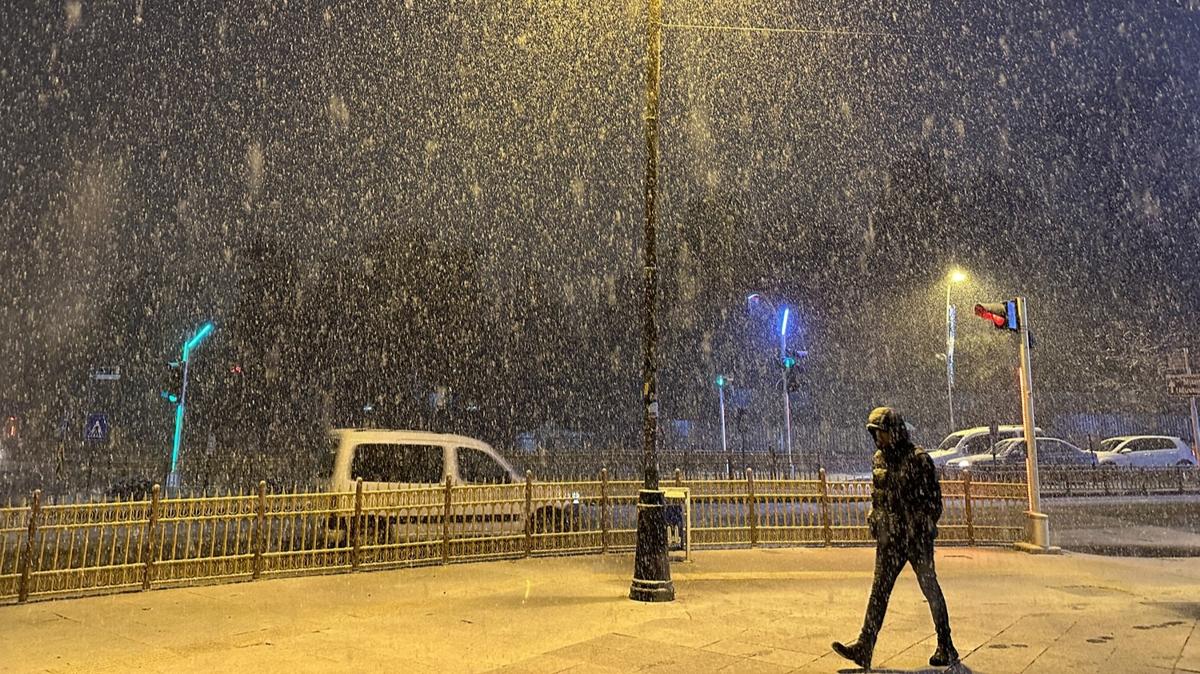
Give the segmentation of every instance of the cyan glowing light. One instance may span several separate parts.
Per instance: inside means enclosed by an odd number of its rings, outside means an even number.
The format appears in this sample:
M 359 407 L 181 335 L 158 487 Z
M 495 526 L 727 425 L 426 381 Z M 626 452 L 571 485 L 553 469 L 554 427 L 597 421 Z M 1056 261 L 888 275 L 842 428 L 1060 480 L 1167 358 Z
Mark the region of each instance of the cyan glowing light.
M 176 404 L 175 423 L 171 456 L 170 473 L 175 474 L 180 453 L 186 398 L 186 370 L 185 368 L 183 388 L 177 400 L 172 394 L 167 398 Z M 199 346 L 208 335 L 212 333 L 215 326 L 209 321 L 204 323 L 182 347 L 181 363 L 186 364 L 193 349 Z
M 182 358 L 185 362 L 187 360 L 191 350 L 198 346 L 214 329 L 213 322 L 206 322 L 196 332 L 183 346 L 182 354 Z

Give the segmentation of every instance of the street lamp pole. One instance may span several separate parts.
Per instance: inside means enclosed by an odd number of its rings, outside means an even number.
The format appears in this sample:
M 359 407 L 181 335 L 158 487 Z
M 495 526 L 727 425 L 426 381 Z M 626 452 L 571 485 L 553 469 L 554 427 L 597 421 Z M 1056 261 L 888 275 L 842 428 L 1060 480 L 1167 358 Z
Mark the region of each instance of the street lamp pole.
M 946 351 L 945 355 L 947 371 L 947 389 L 949 412 L 949 433 L 956 429 L 954 413 L 954 356 L 956 336 L 956 312 L 954 307 L 951 303 L 951 289 L 954 284 L 966 280 L 966 274 L 959 270 L 953 270 L 947 278 L 946 283 Z
M 795 469 L 792 448 L 792 441 L 790 399 L 788 387 L 788 380 L 790 365 L 787 350 L 787 330 L 790 314 L 790 308 L 783 304 L 780 319 L 779 364 L 782 379 L 781 383 L 783 400 L 784 422 L 783 426 L 784 436 L 784 445 L 789 465 L 789 478 L 794 477 Z M 753 293 L 747 296 L 748 305 L 752 308 L 755 302 L 763 302 L 770 310 L 773 316 L 777 310 L 775 305 L 758 293 Z
M 656 243 L 659 135 L 659 102 L 662 44 L 662 0 L 648 0 L 644 126 L 646 151 L 644 196 L 643 351 L 643 452 L 644 484 L 639 494 L 634 576 L 629 595 L 632 600 L 651 602 L 673 601 L 675 594 L 670 572 L 666 535 L 665 508 L 665 493 L 660 489 L 657 461 L 657 427 L 658 405 L 656 386 L 657 318 L 657 264 Z
M 724 375 L 718 375 L 716 382 L 718 387 L 719 399 L 720 419 L 722 451 L 726 458 L 727 464 L 727 479 L 732 479 L 732 455 L 729 450 L 727 442 L 726 421 L 726 412 L 724 390 L 728 380 Z
M 785 446 L 789 465 L 789 479 L 795 478 L 795 466 L 793 458 L 790 401 L 790 395 L 788 384 L 789 371 L 786 336 L 790 310 L 785 305 L 781 320 L 780 339 L 780 359 L 782 374 L 782 388 L 784 415 Z
M 946 356 L 947 378 L 947 389 L 949 412 L 949 432 L 954 432 L 955 428 L 953 393 L 954 381 L 954 333 L 955 329 L 954 320 L 954 308 L 950 303 L 950 296 L 952 281 L 948 280 L 946 286 Z
M 210 322 L 206 322 L 183 344 L 181 352 L 182 381 L 179 398 L 176 406 L 170 469 L 167 479 L 167 488 L 176 490 L 180 485 L 180 476 L 177 469 L 182 443 L 182 437 L 188 382 L 188 369 L 191 352 L 214 330 L 214 325 Z

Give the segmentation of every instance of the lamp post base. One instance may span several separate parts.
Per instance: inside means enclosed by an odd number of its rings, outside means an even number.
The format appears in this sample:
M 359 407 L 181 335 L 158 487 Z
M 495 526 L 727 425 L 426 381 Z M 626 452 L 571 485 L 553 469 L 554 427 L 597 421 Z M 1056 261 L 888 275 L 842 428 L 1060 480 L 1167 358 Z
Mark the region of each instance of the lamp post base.
M 1027 511 L 1025 515 L 1029 518 L 1028 525 L 1028 540 L 1015 543 L 1014 547 L 1018 550 L 1033 554 L 1061 554 L 1062 551 L 1060 547 L 1049 545 L 1049 538 L 1048 515 L 1039 512 Z
M 639 493 L 637 533 L 634 576 L 629 595 L 630 600 L 649 602 L 667 602 L 675 600 L 675 593 L 671 578 L 666 536 L 666 524 L 664 515 L 665 495 L 663 491 L 642 489 Z

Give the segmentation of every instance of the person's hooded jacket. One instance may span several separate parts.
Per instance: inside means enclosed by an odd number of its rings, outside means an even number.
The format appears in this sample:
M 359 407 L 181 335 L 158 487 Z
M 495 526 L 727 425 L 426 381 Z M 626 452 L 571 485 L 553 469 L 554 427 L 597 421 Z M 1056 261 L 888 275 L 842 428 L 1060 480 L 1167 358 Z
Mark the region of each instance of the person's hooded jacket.
M 876 451 L 873 460 L 873 480 L 872 509 L 868 519 L 872 536 L 881 543 L 920 544 L 931 544 L 937 535 L 937 523 L 941 516 L 943 508 L 940 484 L 934 463 L 925 451 L 911 442 L 906 424 L 898 412 L 890 408 L 882 407 L 872 411 L 867 427 L 890 431 L 893 442 L 889 447 Z

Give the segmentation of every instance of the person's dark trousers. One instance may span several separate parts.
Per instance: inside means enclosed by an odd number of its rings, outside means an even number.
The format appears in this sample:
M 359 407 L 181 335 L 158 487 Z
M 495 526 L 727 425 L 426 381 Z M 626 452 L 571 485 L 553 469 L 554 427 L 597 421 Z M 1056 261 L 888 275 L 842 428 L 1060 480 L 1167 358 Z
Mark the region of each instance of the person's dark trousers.
M 906 545 L 893 543 L 878 543 L 877 547 L 873 585 L 860 638 L 873 646 L 883 623 L 891 593 L 897 578 L 906 563 L 911 564 L 923 593 L 929 605 L 936 630 L 939 644 L 950 644 L 950 627 L 946 603 L 935 573 L 932 541 Z

